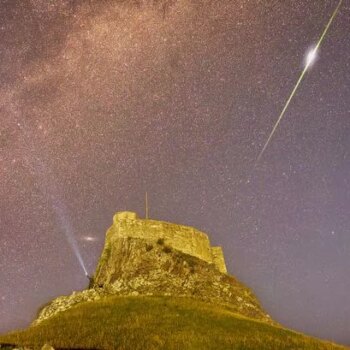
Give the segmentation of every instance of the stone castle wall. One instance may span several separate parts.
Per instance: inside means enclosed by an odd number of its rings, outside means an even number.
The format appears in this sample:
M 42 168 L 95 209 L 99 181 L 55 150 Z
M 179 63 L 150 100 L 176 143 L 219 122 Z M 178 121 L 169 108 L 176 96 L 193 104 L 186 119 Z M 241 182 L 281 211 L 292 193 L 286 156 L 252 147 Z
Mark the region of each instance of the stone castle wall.
M 113 239 L 130 237 L 146 239 L 156 241 L 163 238 L 165 244 L 185 253 L 199 258 L 209 263 L 215 264 L 220 271 L 225 273 L 227 272 L 223 254 L 221 247 L 211 247 L 208 236 L 204 233 L 199 231 L 192 227 L 174 224 L 161 221 L 138 219 L 136 214 L 132 212 L 119 212 L 113 216 L 113 224 L 108 231 L 107 235 L 112 243 Z

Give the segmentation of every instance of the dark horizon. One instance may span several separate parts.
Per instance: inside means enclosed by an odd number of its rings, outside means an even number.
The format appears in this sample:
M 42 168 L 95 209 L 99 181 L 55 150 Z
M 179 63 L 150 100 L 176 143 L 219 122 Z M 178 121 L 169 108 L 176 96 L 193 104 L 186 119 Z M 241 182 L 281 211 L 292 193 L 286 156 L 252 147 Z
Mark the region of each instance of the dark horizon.
M 321 46 L 316 60 L 307 73 L 260 161 L 255 163 L 304 66 L 307 53 L 317 42 L 338 3 L 334 0 L 276 1 L 266 4 L 262 1 L 166 0 L 148 5 L 148 1 L 78 0 L 0 0 L 0 179 L 0 333 L 29 325 L 39 307 L 53 298 L 88 286 L 81 264 L 85 264 L 88 275 L 92 275 L 103 246 L 105 234 L 115 212 L 129 209 L 145 216 L 144 197 L 147 190 L 151 218 L 192 226 L 209 234 L 212 244 L 223 246 L 228 272 L 250 287 L 272 318 L 290 328 L 314 336 L 350 345 L 350 275 L 349 271 L 350 237 L 350 101 L 350 2 L 344 1 Z

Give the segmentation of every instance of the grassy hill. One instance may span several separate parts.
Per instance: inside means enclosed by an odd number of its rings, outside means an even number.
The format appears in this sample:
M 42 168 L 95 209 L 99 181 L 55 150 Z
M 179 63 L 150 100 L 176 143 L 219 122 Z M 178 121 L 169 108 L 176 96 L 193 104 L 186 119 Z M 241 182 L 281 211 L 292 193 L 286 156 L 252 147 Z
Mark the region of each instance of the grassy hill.
M 286 329 L 243 317 L 234 313 L 228 308 L 213 305 L 191 299 L 166 297 L 108 297 L 100 301 L 83 303 L 25 330 L 11 333 L 0 337 L 0 344 L 10 344 L 23 345 L 33 348 L 39 348 L 46 343 L 61 349 L 121 349 L 143 350 L 160 349 L 172 350 L 179 349 L 216 349 L 254 349 L 258 350 L 289 349 L 312 349 L 316 350 L 345 349 L 345 347 L 322 341 Z

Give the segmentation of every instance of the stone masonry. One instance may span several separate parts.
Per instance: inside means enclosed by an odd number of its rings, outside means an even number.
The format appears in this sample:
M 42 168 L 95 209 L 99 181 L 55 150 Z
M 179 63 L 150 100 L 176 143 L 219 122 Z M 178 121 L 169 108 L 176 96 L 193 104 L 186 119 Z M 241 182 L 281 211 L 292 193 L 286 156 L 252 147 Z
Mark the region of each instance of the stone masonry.
M 160 221 L 145 219 L 138 219 L 136 213 L 126 211 L 116 213 L 113 218 L 113 224 L 107 232 L 106 243 L 104 250 L 108 252 L 110 249 L 109 245 L 113 244 L 116 239 L 129 237 L 146 239 L 151 241 L 164 240 L 167 245 L 186 254 L 194 256 L 216 266 L 219 271 L 223 273 L 227 273 L 223 252 L 221 247 L 211 247 L 208 235 L 192 227 Z

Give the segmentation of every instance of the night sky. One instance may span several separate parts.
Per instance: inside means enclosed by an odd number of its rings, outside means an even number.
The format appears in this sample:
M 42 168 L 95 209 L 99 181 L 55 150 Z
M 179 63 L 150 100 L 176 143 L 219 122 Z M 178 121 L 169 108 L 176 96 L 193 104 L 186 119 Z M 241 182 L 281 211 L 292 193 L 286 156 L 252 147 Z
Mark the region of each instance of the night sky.
M 256 160 L 304 66 L 306 53 L 317 41 L 337 4 L 338 0 L 234 0 L 138 0 L 131 1 L 93 0 L 0 0 L 0 332 L 28 325 L 39 307 L 54 297 L 87 287 L 88 282 L 72 247 L 76 243 L 89 273 L 93 273 L 104 243 L 105 233 L 116 211 L 131 210 L 144 217 L 144 193 L 148 191 L 151 218 L 193 226 L 209 234 L 213 244 L 223 246 L 229 272 L 251 287 L 271 316 L 286 326 L 316 336 L 350 345 L 350 1 L 344 1 L 322 44 L 317 60 L 307 73 L 286 114 L 260 161 Z

